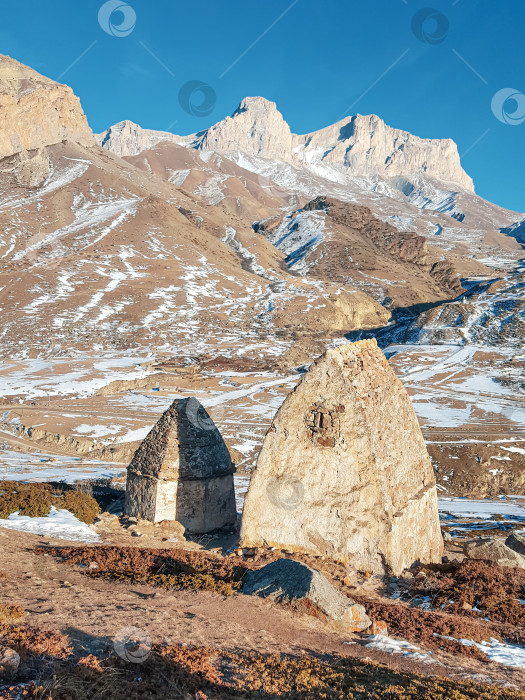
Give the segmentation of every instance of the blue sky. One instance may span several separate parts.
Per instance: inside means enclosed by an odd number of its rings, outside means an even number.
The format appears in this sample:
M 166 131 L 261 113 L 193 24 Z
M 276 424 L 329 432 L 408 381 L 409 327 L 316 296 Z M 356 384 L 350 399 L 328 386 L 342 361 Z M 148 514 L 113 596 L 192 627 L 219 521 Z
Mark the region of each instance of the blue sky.
M 455 139 L 465 168 L 473 178 L 478 194 L 512 210 L 525 211 L 524 165 L 525 161 L 525 124 L 506 124 L 496 118 L 490 106 L 493 95 L 505 87 L 525 93 L 524 51 L 525 5 L 522 0 L 505 0 L 500 4 L 487 0 L 429 0 L 440 15 L 427 17 L 417 38 L 412 28 L 412 17 L 427 4 L 418 0 L 379 0 L 369 3 L 357 0 L 266 0 L 260 3 L 244 0 L 192 0 L 130 0 L 136 17 L 133 31 L 129 14 L 121 37 L 103 31 L 97 18 L 102 2 L 62 0 L 3 0 L 0 9 L 0 50 L 50 77 L 68 83 L 79 96 L 92 128 L 97 132 L 118 121 L 129 118 L 144 127 L 184 134 L 198 131 L 230 114 L 245 95 L 260 95 L 275 101 L 294 132 L 305 133 L 337 121 L 342 114 L 377 113 L 389 124 L 423 137 Z M 179 105 L 179 89 L 193 79 L 210 85 L 216 93 L 214 108 L 207 116 L 192 116 Z M 521 120 L 523 103 L 507 101 L 501 109 Z M 115 28 L 126 18 L 116 10 L 109 18 Z

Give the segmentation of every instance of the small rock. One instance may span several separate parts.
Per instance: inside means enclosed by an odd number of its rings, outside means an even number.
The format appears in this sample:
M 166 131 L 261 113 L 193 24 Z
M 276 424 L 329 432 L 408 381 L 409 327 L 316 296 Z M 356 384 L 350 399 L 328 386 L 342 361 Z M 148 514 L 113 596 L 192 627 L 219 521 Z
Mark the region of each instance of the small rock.
M 370 632 L 373 635 L 381 635 L 388 636 L 388 627 L 386 622 L 382 620 L 373 620 L 372 625 Z
M 505 541 L 505 545 L 514 551 L 523 556 L 525 556 L 525 535 L 516 533 L 511 533 Z
M 18 669 L 20 662 L 20 657 L 18 653 L 14 650 L 9 648 L 0 648 L 0 675 L 14 675 Z
M 442 533 L 443 541 L 446 543 L 452 542 L 453 540 L 453 538 L 451 534 L 447 531 L 442 531 Z
M 109 512 L 103 512 L 96 517 L 93 524 L 118 524 L 118 516 Z
M 478 539 L 465 543 L 463 549 L 466 556 L 471 559 L 491 561 L 499 566 L 514 568 L 518 567 L 525 568 L 525 557 L 521 555 L 506 545 L 503 541 L 490 538 L 478 538 Z
M 141 537 L 143 536 L 141 532 L 137 530 L 132 530 L 131 535 L 133 537 Z
M 159 531 L 163 533 L 168 533 L 172 537 L 177 537 L 180 539 L 184 539 L 186 528 L 179 521 L 175 520 L 164 520 L 155 524 Z

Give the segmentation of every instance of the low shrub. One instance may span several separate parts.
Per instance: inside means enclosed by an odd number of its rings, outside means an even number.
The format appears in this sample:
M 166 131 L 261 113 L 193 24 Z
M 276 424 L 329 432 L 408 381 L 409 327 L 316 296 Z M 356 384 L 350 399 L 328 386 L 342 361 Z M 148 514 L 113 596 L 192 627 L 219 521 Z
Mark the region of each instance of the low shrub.
M 67 659 L 72 654 L 72 647 L 70 639 L 65 635 L 56 631 L 36 628 L 21 622 L 26 613 L 20 605 L 15 604 L 11 605 L 0 605 L 0 646 L 12 649 L 20 655 L 20 665 L 17 673 L 19 678 L 35 679 L 48 674 L 53 662 Z M 0 698 L 11 697 L 8 695 L 3 695 L 3 688 Z M 21 697 L 19 690 L 13 697 Z M 0 685 L 3 678 L 0 673 Z
M 69 490 L 64 493 L 62 507 L 71 512 L 80 520 L 88 524 L 92 524 L 97 516 L 101 511 L 100 507 L 96 500 L 91 496 L 85 493 L 75 490 Z
M 27 484 L 18 482 L 2 481 L 0 484 L 0 518 L 6 518 L 13 513 L 19 511 L 21 515 L 32 517 L 44 517 L 49 513 L 51 505 L 50 491 L 46 484 Z
M 169 589 L 205 590 L 223 595 L 230 595 L 240 588 L 247 567 L 234 564 L 231 560 L 202 552 L 111 546 L 80 546 L 76 547 L 55 547 L 51 548 L 39 547 L 35 549 L 35 553 L 49 553 L 71 564 L 79 564 L 84 567 L 86 575 L 111 581 L 138 584 L 142 583 Z
M 17 621 L 21 619 L 26 615 L 26 611 L 23 607 L 16 604 L 0 604 L 0 622 L 12 622 Z
M 483 617 L 487 617 L 493 621 L 525 627 L 525 606 L 518 601 L 525 598 L 525 570 L 517 568 L 500 567 L 493 563 L 480 560 L 465 559 L 461 562 L 454 562 L 446 564 L 422 566 L 418 569 L 423 575 L 415 576 L 411 581 L 407 592 L 404 597 L 409 598 L 420 596 L 430 597 L 433 606 L 437 609 L 458 615 L 480 618 L 480 610 Z
M 98 503 L 92 496 L 70 488 L 66 484 L 52 489 L 51 484 L 39 483 L 28 483 L 8 481 L 1 481 L 0 486 L 0 518 L 6 518 L 14 512 L 19 512 L 20 515 L 32 517 L 43 517 L 49 514 L 51 507 L 64 508 L 71 512 L 80 520 L 88 524 L 93 523 L 100 510 Z

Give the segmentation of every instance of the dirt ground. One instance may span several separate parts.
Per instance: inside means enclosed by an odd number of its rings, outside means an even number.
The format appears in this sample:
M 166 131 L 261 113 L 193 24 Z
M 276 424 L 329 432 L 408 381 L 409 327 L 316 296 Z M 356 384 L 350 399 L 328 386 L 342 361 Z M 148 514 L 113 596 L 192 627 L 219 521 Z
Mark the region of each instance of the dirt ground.
M 281 607 L 261 599 L 238 594 L 228 597 L 202 591 L 168 591 L 145 585 L 133 585 L 109 582 L 85 577 L 79 568 L 58 561 L 49 555 L 36 555 L 31 551 L 35 546 L 44 544 L 63 545 L 65 542 L 0 528 L 0 569 L 8 576 L 0 580 L 0 603 L 21 604 L 28 612 L 27 623 L 60 631 L 69 634 L 77 653 L 99 653 L 108 647 L 121 629 L 132 626 L 144 630 L 154 642 L 208 646 L 221 649 L 320 655 L 335 654 L 372 660 L 395 669 L 464 680 L 468 679 L 525 688 L 525 672 L 491 663 L 482 663 L 474 659 L 437 652 L 433 654 L 434 663 L 426 663 L 363 647 L 366 637 L 344 632 L 323 621 Z M 165 541 L 162 546 L 173 547 L 179 546 Z

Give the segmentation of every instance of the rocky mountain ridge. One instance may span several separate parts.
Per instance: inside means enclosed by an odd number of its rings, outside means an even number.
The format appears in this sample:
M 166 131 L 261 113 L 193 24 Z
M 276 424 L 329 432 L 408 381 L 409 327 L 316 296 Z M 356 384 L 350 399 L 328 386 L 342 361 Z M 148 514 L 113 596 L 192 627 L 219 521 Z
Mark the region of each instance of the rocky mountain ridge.
M 394 132 L 377 118 L 354 118 L 306 137 L 295 137 L 273 103 L 259 98 L 246 98 L 234 115 L 205 131 L 176 143 L 162 139 L 162 132 L 147 132 L 127 121 L 101 139 L 105 148 L 96 145 L 79 102 L 72 91 L 7 58 L 0 60 L 5 101 L 4 136 L 11 143 L 0 163 L 0 207 L 4 322 L 3 339 L 9 345 L 30 337 L 38 349 L 64 343 L 69 347 L 94 342 L 128 347 L 186 337 L 189 322 L 195 332 L 208 327 L 203 348 L 227 337 L 240 344 L 245 336 L 272 339 L 277 332 L 289 344 L 298 330 L 302 336 L 338 334 L 388 326 L 394 309 L 451 301 L 463 293 L 461 278 L 491 274 L 491 268 L 518 257 L 519 241 L 484 222 L 498 216 L 498 227 L 512 224 L 512 214 L 487 203 L 481 219 L 469 214 L 463 222 L 443 192 L 435 190 L 444 203 L 440 210 L 430 210 L 427 202 L 410 203 L 406 196 L 379 177 L 335 183 L 326 208 L 317 199 L 330 180 L 309 170 L 306 189 L 277 185 L 275 172 L 306 173 L 304 163 L 315 170 L 315 157 L 351 171 L 354 167 L 366 171 L 382 161 Z M 394 136 L 401 140 L 388 168 L 425 168 L 426 150 L 417 158 L 405 160 L 418 140 L 402 131 Z M 466 180 L 462 195 L 474 211 L 478 202 Z M 33 117 L 33 130 L 19 131 L 26 109 Z M 428 148 L 452 152 L 449 142 L 429 142 Z M 235 159 L 221 152 L 234 146 L 247 150 Z M 267 165 L 268 176 L 252 170 L 259 160 Z M 141 152 L 120 158 L 110 150 Z M 269 159 L 279 156 L 297 160 L 293 164 Z
M 411 178 L 420 175 L 453 185 L 467 192 L 475 192 L 472 180 L 462 169 L 456 144 L 450 139 L 422 139 L 402 130 L 392 128 L 376 115 L 356 115 L 314 132 L 303 135 L 293 134 L 275 103 L 260 97 L 246 97 L 231 116 L 227 117 L 213 126 L 193 135 L 177 137 L 167 132 L 151 132 L 126 122 L 112 127 L 96 137 L 100 144 L 118 155 L 134 155 L 162 138 L 204 151 L 210 151 L 227 154 L 243 154 L 299 165 L 330 180 L 343 181 L 345 177 L 367 177 L 376 175 L 386 178 Z M 117 134 L 120 128 L 123 135 Z

